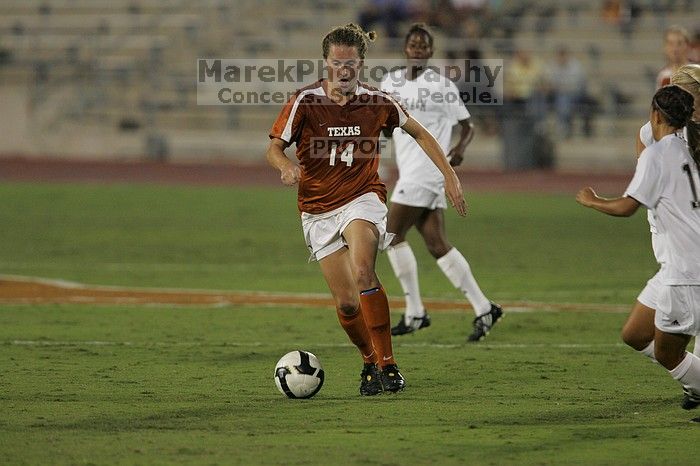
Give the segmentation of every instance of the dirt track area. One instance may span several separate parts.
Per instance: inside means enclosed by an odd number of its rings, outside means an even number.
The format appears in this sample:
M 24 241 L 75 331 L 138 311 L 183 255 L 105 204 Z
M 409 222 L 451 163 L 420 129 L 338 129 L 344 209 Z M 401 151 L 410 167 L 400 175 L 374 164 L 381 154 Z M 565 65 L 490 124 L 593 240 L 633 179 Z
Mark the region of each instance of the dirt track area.
M 113 305 L 222 307 L 233 306 L 296 307 L 333 308 L 333 302 L 330 295 L 318 295 L 312 294 L 190 290 L 157 289 L 99 286 L 91 286 L 73 282 L 26 277 L 0 275 L 0 304 L 66 304 Z M 541 303 L 524 301 L 502 303 L 509 312 L 551 311 L 562 310 L 583 312 L 593 310 L 612 312 L 627 312 L 627 306 L 571 303 Z M 464 300 L 424 299 L 432 312 L 457 311 L 471 310 L 469 304 Z M 395 309 L 401 309 L 404 305 L 403 298 L 391 297 L 390 306 Z
M 71 183 L 135 183 L 248 186 L 255 185 L 281 186 L 277 171 L 266 165 L 239 165 L 227 163 L 215 164 L 196 164 L 149 162 L 119 162 L 73 161 L 46 159 L 0 158 L 0 181 L 54 182 Z M 575 194 L 581 187 L 592 186 L 602 193 L 618 194 L 622 192 L 631 178 L 632 173 L 600 173 L 594 174 L 575 172 L 537 171 L 509 172 L 468 170 L 457 168 L 466 192 L 534 192 Z M 396 172 L 391 171 L 386 180 L 390 186 L 395 181 Z

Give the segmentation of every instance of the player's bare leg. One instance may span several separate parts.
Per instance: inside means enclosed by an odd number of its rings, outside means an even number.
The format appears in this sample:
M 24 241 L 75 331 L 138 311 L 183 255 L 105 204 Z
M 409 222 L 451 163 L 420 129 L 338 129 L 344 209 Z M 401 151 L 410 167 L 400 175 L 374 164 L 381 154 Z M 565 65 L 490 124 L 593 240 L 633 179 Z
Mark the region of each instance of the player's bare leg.
M 350 254 L 348 248 L 343 248 L 320 260 L 319 263 L 321 270 L 335 301 L 338 319 L 349 338 L 358 349 L 362 356 L 364 365 L 361 374 L 360 394 L 365 396 L 380 394 L 382 389 L 377 362 L 378 355 L 372 344 L 372 340 L 360 306 L 359 293 L 350 258 Z
M 348 248 L 343 248 L 326 257 L 319 261 L 320 268 L 333 296 L 339 321 L 350 339 L 360 352 L 365 363 L 376 363 L 377 355 L 374 350 L 360 306 L 359 295 L 350 259 Z
M 390 329 L 390 312 L 387 296 L 379 281 L 375 271 L 375 266 L 379 239 L 379 232 L 374 224 L 360 219 L 351 222 L 343 232 L 343 236 L 348 245 L 352 267 L 359 291 L 360 304 L 373 344 L 378 356 L 378 363 L 381 367 L 381 379 L 384 390 L 394 392 L 404 389 L 405 382 L 396 365 L 393 352 Z
M 638 301 L 636 301 L 628 318 L 621 331 L 621 338 L 627 345 L 655 361 L 654 352 L 654 340 L 655 328 L 654 324 L 655 310 L 645 305 Z
M 692 399 L 700 402 L 700 358 L 693 354 L 686 351 L 686 347 L 692 336 L 687 335 L 667 333 L 662 331 L 657 328 L 655 331 L 654 343 L 655 341 L 655 357 L 658 362 L 668 370 L 672 377 L 683 385 L 685 394 Z
M 416 226 L 423 238 L 429 251 L 437 260 L 438 265 L 453 285 L 462 292 L 472 306 L 476 317 L 473 322 L 473 333 L 468 337 L 468 341 L 479 341 L 487 335 L 493 326 L 504 315 L 500 306 L 488 300 L 480 288 L 473 275 L 469 264 L 460 251 L 452 246 L 447 239 L 444 223 L 444 213 L 442 209 L 433 210 L 427 210 Z

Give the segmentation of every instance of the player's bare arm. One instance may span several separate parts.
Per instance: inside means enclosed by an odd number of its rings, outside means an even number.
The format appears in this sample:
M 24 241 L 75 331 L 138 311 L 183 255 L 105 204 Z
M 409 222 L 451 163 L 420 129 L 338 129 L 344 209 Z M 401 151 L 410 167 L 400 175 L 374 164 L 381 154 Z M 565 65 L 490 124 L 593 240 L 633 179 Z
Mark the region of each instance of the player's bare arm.
M 300 180 L 301 174 L 299 166 L 290 160 L 283 151 L 290 145 L 285 141 L 278 138 L 273 138 L 271 141 L 266 153 L 266 158 L 269 164 L 280 171 L 280 176 L 282 183 L 288 186 L 291 186 L 295 184 Z
M 646 148 L 644 144 L 641 140 L 639 133 L 638 132 L 636 139 L 636 155 L 638 159 L 642 152 L 645 148 Z
M 634 214 L 640 206 L 640 203 L 632 197 L 621 197 L 610 199 L 598 196 L 591 187 L 586 187 L 578 192 L 576 198 L 577 202 L 586 207 L 589 207 L 606 214 L 613 216 L 624 217 L 628 217 Z
M 450 151 L 447 156 L 451 166 L 459 166 L 463 160 L 463 155 L 466 148 L 472 140 L 475 133 L 474 126 L 470 118 L 467 118 L 458 122 L 461 128 L 459 139 L 455 146 Z
M 462 217 L 466 214 L 467 207 L 461 184 L 457 176 L 446 157 L 439 144 L 432 135 L 417 121 L 409 117 L 407 121 L 401 128 L 414 138 L 419 145 L 441 172 L 445 178 L 445 192 L 452 205 Z

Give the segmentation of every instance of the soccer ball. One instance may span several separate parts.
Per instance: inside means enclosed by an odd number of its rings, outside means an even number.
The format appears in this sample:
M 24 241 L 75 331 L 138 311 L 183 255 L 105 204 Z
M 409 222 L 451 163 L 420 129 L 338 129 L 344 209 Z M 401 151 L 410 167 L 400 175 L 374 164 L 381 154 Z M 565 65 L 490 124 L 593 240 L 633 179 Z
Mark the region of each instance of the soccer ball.
M 293 351 L 284 355 L 276 364 L 274 376 L 275 382 L 280 392 L 291 398 L 309 398 L 315 395 L 322 387 L 324 380 L 324 371 L 320 362 L 314 354 L 306 351 Z

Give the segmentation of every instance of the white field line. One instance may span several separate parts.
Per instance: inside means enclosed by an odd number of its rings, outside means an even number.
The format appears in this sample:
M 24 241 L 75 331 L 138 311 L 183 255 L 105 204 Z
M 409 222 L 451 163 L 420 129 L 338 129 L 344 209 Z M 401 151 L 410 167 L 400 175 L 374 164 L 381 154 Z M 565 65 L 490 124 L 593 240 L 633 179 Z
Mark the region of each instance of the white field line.
M 148 342 L 116 341 L 70 341 L 48 340 L 12 340 L 0 342 L 0 345 L 39 347 L 71 347 L 92 346 L 99 347 L 104 346 L 151 347 L 155 346 L 162 347 L 209 347 L 262 348 L 275 348 L 280 345 L 260 342 L 237 342 L 215 343 L 185 342 L 162 342 L 152 341 Z M 425 348 L 450 349 L 466 347 L 473 348 L 509 349 L 530 348 L 584 349 L 623 347 L 623 343 L 511 343 L 445 344 L 424 342 L 420 343 L 410 343 L 394 342 L 392 346 L 407 348 Z M 319 343 L 312 346 L 328 348 L 337 348 L 354 347 L 349 343 Z

